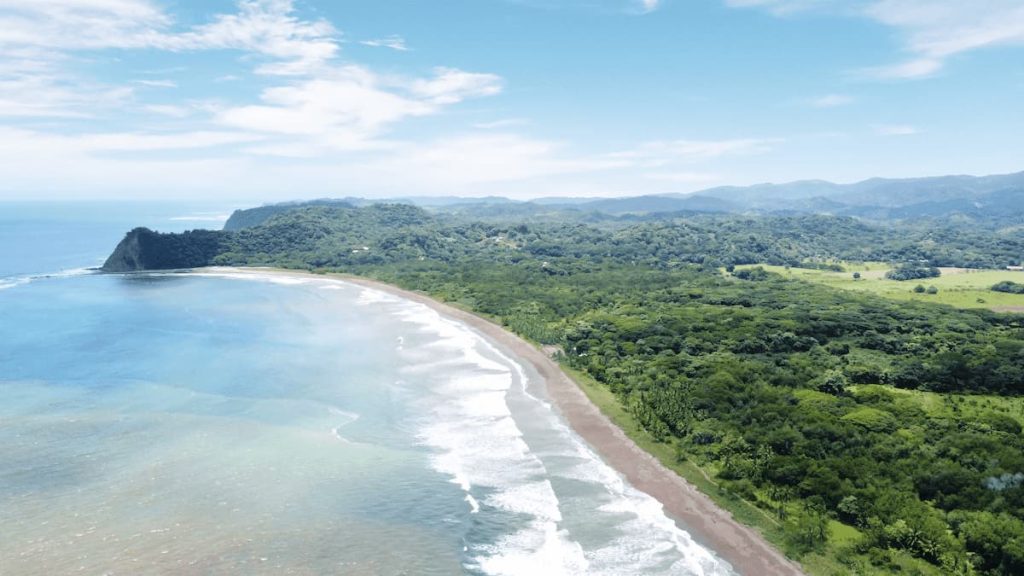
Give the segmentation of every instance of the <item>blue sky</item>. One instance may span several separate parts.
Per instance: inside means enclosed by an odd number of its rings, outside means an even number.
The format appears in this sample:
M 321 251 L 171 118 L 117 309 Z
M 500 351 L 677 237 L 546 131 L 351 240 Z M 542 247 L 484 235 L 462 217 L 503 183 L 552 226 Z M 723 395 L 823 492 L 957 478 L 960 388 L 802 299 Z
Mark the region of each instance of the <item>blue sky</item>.
M 352 195 L 371 197 L 402 195 L 602 196 L 692 191 L 718 185 L 817 178 L 845 182 L 876 176 L 901 177 L 963 173 L 984 174 L 1024 171 L 1024 0 L 296 0 L 0 0 L 0 198 L 211 198 L 252 201 Z

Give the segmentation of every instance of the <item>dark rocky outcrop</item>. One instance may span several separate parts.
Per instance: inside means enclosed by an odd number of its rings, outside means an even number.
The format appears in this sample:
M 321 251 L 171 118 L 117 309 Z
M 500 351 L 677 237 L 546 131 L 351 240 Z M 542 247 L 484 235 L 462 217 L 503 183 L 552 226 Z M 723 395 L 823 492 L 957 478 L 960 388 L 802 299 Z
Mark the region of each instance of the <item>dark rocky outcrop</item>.
M 129 272 L 136 271 L 192 268 L 210 265 L 215 257 L 223 250 L 226 238 L 226 232 L 203 230 L 196 230 L 178 234 L 163 234 L 141 227 L 129 232 L 102 266 L 102 270 L 108 272 Z

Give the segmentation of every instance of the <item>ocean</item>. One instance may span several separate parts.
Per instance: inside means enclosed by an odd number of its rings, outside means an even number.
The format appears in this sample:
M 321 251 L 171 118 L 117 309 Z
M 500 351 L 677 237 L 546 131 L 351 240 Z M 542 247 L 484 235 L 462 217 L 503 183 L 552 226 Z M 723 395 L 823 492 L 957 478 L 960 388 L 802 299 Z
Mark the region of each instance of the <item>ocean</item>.
M 726 575 L 732 569 L 668 519 L 658 502 L 631 487 L 572 431 L 548 401 L 540 378 L 495 343 L 424 306 L 382 292 L 331 279 L 242 274 L 217 269 L 195 274 L 104 275 L 93 271 L 127 230 L 140 224 L 164 231 L 220 226 L 230 207 L 210 205 L 0 203 L 0 572 L 6 575 L 50 574 L 639 575 Z

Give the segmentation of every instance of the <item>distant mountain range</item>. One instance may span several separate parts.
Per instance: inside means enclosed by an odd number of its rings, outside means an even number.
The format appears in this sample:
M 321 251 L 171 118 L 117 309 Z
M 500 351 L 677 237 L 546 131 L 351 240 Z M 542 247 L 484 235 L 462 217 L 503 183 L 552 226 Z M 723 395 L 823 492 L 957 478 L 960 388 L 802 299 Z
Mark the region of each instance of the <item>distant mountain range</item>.
M 875 178 L 852 184 L 837 184 L 825 181 L 800 181 L 783 184 L 765 184 L 743 187 L 718 187 L 687 194 L 672 194 L 610 199 L 595 199 L 585 202 L 564 203 L 564 206 L 613 214 L 674 212 L 679 211 L 740 213 L 746 212 L 831 214 L 883 220 L 950 216 L 958 214 L 980 217 L 989 217 L 1024 213 L 1024 171 L 1013 174 L 978 177 L 970 176 L 952 176 L 906 179 L 887 179 Z M 543 202 L 549 207 L 557 203 Z
M 905 220 L 960 217 L 970 220 L 1020 220 L 1024 215 L 1024 171 L 1012 174 L 977 177 L 965 175 L 901 179 L 875 178 L 851 184 L 840 184 L 817 180 L 798 181 L 789 183 L 718 187 L 687 194 L 648 195 L 616 198 L 581 198 L 555 197 L 521 201 L 498 197 L 467 198 L 450 196 L 404 197 L 372 200 L 352 197 L 334 200 L 318 200 L 307 203 L 285 203 L 236 212 L 226 225 L 226 230 L 251 226 L 275 214 L 303 204 L 351 205 L 355 207 L 384 202 L 411 204 L 443 212 L 459 212 L 481 217 L 520 216 L 527 215 L 550 216 L 566 212 L 612 216 L 646 216 L 681 213 L 766 214 L 823 214 L 855 217 L 870 220 Z
M 950 176 L 904 179 L 889 179 L 875 178 L 856 183 L 843 185 L 824 181 L 800 181 L 784 184 L 764 184 L 746 187 L 722 187 L 705 190 L 688 195 L 675 195 L 681 199 L 703 196 L 728 201 L 737 207 L 768 211 L 787 210 L 820 213 L 883 214 L 887 211 L 906 216 L 916 214 L 917 210 L 909 207 L 919 206 L 926 215 L 935 215 L 935 210 L 944 205 L 946 210 L 977 210 L 989 205 L 1018 199 L 1024 191 L 1024 171 L 1012 174 L 977 177 L 973 176 Z

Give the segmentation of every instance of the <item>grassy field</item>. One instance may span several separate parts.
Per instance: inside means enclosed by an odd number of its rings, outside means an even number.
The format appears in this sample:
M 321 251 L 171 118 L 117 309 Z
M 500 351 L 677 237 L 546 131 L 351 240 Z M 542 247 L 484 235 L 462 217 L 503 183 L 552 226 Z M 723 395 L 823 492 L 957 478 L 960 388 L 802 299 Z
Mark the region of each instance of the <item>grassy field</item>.
M 987 308 L 1006 311 L 1024 312 L 1024 295 L 990 291 L 991 286 L 1002 281 L 1013 281 L 1024 284 L 1024 272 L 1001 270 L 974 270 L 951 268 L 943 268 L 941 277 L 900 282 L 884 279 L 885 272 L 891 268 L 885 263 L 843 263 L 845 272 L 833 272 L 763 265 L 766 270 L 791 278 L 799 279 L 840 289 L 866 292 L 893 299 L 939 303 L 961 308 Z M 927 288 L 934 285 L 938 290 L 937 294 L 918 294 L 912 290 L 919 284 Z M 861 279 L 853 279 L 854 272 L 860 272 Z M 755 266 L 744 266 L 740 268 L 750 268 Z
M 1015 419 L 1024 427 L 1024 397 L 1006 397 L 991 395 L 971 395 L 943 394 L 914 390 L 905 390 L 883 385 L 859 385 L 848 388 L 855 395 L 881 392 L 896 397 L 900 401 L 915 405 L 920 408 L 932 418 L 968 420 L 977 420 L 987 413 L 994 413 L 1006 415 Z

